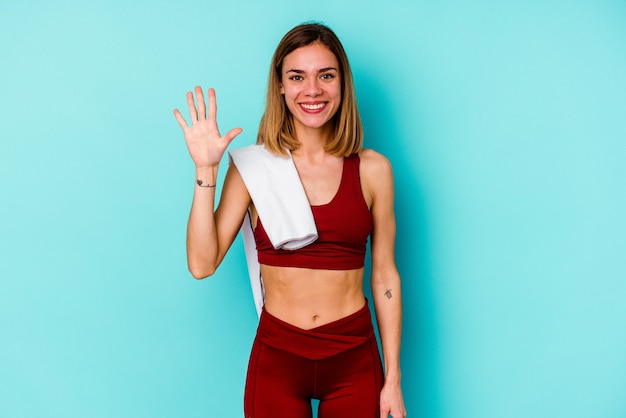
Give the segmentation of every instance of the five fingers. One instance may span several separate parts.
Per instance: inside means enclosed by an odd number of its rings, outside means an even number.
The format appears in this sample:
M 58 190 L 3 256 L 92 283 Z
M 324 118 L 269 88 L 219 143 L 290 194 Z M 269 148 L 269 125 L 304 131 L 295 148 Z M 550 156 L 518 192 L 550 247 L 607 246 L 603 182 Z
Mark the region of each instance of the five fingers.
M 185 132 L 192 126 L 203 121 L 208 121 L 210 129 L 213 129 L 219 134 L 216 121 L 217 111 L 216 97 L 215 90 L 211 88 L 208 91 L 208 119 L 207 116 L 207 108 L 201 87 L 196 86 L 194 90 L 196 99 L 194 102 L 194 93 L 188 91 L 186 96 L 189 113 L 192 122 L 189 125 L 178 109 L 174 109 L 174 115 L 181 129 Z M 238 135 L 242 132 L 242 128 L 236 128 L 229 131 L 223 138 L 228 144 Z

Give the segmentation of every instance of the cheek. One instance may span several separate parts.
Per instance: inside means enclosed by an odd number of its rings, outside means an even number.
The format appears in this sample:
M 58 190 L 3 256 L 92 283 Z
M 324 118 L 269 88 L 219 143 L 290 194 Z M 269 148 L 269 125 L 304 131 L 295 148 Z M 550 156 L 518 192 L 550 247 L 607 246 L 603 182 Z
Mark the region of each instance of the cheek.
M 341 83 L 337 82 L 333 87 L 333 96 L 338 99 L 341 100 L 342 96 L 342 92 Z
M 292 113 L 295 111 L 294 106 L 294 98 L 290 91 L 287 89 L 282 92 L 283 97 L 283 101 L 288 110 Z
M 334 96 L 336 101 L 339 103 L 341 103 L 342 99 L 342 93 L 340 88 L 339 87 L 336 91 Z
M 293 95 L 293 87 L 289 85 L 281 85 L 281 90 L 280 88 L 281 93 L 285 98 L 294 96 Z

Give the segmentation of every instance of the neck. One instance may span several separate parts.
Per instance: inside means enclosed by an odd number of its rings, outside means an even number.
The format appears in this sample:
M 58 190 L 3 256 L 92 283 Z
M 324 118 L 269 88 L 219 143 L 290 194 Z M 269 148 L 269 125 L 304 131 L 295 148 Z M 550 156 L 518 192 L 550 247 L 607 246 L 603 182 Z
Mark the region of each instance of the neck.
M 332 126 L 328 124 L 323 127 L 319 128 L 296 127 L 296 136 L 300 144 L 299 148 L 291 154 L 298 156 L 309 156 L 311 157 L 325 153 L 325 146 L 331 138 L 333 133 Z

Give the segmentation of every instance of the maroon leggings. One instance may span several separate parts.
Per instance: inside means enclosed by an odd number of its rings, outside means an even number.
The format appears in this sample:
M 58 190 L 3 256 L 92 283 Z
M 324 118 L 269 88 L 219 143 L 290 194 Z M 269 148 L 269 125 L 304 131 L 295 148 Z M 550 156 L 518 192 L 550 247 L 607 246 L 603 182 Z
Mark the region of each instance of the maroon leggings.
M 383 371 L 367 302 L 361 310 L 337 321 L 309 330 L 304 330 L 284 322 L 263 310 L 249 361 L 245 393 L 244 406 L 245 418 L 312 418 L 311 399 L 319 399 L 318 418 L 343 418 L 347 417 L 370 418 L 379 417 L 379 395 L 382 388 Z

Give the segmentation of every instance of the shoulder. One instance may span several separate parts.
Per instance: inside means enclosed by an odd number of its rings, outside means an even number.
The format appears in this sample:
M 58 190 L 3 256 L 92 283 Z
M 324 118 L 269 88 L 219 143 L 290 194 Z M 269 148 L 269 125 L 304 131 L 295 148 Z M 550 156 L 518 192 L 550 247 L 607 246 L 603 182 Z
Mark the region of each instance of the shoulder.
M 363 194 L 371 210 L 378 206 L 376 202 L 393 201 L 393 179 L 391 163 L 385 156 L 371 149 L 363 149 L 359 154 L 360 162 L 359 173 Z
M 360 173 L 363 178 L 377 178 L 391 176 L 392 174 L 392 167 L 390 161 L 383 155 L 371 149 L 364 149 L 359 152 L 360 164 Z

